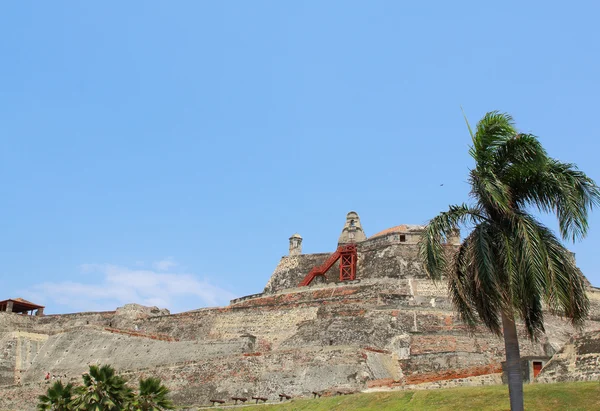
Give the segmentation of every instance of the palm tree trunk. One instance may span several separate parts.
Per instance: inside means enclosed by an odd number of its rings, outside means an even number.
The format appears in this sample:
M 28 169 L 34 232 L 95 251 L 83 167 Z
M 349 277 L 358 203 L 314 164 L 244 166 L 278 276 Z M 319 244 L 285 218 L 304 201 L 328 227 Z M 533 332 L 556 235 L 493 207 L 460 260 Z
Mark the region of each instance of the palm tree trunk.
M 524 411 L 523 382 L 523 377 L 520 362 L 520 352 L 516 326 L 513 312 L 507 313 L 502 312 L 502 322 L 505 346 L 506 362 L 506 372 L 508 379 L 510 401 L 511 411 Z

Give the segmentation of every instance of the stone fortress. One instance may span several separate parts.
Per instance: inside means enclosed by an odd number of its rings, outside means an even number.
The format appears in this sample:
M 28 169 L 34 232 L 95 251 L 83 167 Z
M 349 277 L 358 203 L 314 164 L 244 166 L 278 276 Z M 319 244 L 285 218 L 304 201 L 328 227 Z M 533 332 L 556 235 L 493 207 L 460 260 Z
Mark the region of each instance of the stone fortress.
M 34 410 L 37 396 L 48 388 L 43 379 L 47 372 L 77 383 L 90 364 L 110 364 L 133 381 L 140 376 L 159 376 L 172 391 L 172 397 L 177 405 L 209 405 L 209 399 L 260 396 L 277 402 L 279 393 L 295 396 L 311 396 L 312 392 L 327 394 L 389 388 L 412 389 L 502 383 L 503 341 L 482 328 L 472 336 L 454 314 L 443 283 L 433 284 L 427 277 L 418 258 L 418 242 L 423 226 L 400 225 L 367 237 L 357 213 L 349 212 L 334 253 L 302 254 L 302 236 L 295 234 L 289 239 L 289 254 L 281 259 L 262 293 L 235 299 L 226 307 L 206 308 L 172 315 L 166 310 L 130 304 L 113 311 L 54 315 L 20 315 L 10 311 L 17 303 L 25 312 L 35 306 L 24 300 L 10 300 L 0 312 L 0 410 Z M 538 342 L 521 341 L 524 379 L 542 381 L 600 379 L 600 290 L 590 286 L 591 315 L 584 330 L 574 330 L 562 319 L 546 313 L 546 335 Z M 451 248 L 459 246 L 460 236 L 458 232 L 446 245 Z

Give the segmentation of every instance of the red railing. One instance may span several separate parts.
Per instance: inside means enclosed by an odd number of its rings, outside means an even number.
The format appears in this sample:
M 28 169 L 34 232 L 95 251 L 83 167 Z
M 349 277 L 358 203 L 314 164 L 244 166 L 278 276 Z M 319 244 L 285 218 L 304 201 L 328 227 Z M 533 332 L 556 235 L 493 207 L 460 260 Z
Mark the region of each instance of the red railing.
M 340 281 L 354 280 L 356 272 L 356 257 L 357 253 L 355 244 L 341 245 L 324 263 L 319 266 L 313 268 L 305 278 L 300 282 L 299 286 L 308 286 L 314 279 L 317 276 L 324 275 L 341 257 L 340 268 Z

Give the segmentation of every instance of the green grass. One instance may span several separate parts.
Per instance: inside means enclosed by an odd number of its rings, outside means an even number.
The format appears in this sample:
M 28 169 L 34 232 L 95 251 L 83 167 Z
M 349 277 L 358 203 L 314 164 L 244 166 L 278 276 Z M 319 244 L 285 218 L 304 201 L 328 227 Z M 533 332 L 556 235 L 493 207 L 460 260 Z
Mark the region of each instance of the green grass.
M 240 408 L 245 411 L 395 411 L 399 410 L 416 411 L 434 411 L 449 410 L 453 411 L 474 410 L 510 410 L 507 386 L 486 386 L 416 391 L 400 391 L 365 393 L 316 399 L 296 399 L 284 403 L 272 405 L 245 406 Z M 576 383 L 535 384 L 525 385 L 525 409 L 538 411 L 561 410 L 577 411 L 582 410 L 600 410 L 600 384 L 596 382 L 578 382 Z M 209 408 L 216 410 L 231 410 L 231 408 Z

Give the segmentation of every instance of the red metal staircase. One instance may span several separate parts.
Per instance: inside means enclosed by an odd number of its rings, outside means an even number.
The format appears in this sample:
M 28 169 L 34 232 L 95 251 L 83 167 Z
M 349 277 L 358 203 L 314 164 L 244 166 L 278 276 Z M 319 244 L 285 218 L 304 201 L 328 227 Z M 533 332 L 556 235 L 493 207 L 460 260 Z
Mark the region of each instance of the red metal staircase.
M 354 280 L 356 275 L 356 260 L 357 252 L 355 244 L 340 245 L 337 250 L 321 265 L 313 268 L 305 278 L 300 282 L 299 286 L 308 286 L 313 281 L 316 276 L 324 276 L 327 271 L 340 259 L 340 281 L 345 281 Z

